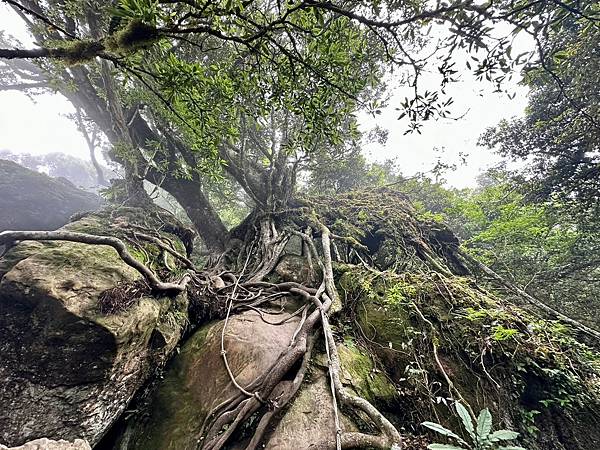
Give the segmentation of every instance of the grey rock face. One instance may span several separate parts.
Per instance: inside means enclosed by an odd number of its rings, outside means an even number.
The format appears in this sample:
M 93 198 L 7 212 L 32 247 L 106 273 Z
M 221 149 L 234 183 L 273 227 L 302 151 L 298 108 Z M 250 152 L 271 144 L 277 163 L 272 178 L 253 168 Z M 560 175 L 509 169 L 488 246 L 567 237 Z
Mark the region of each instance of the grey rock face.
M 81 437 L 94 446 L 122 412 L 137 390 L 167 358 L 181 337 L 187 318 L 187 298 L 184 294 L 176 298 L 155 298 L 144 294 L 128 303 L 127 308 L 117 308 L 106 314 L 100 307 L 100 297 L 102 293 L 117 286 L 138 280 L 141 275 L 123 262 L 111 247 L 58 241 L 49 243 L 24 242 L 11 249 L 0 261 L 0 406 L 0 442 L 6 445 L 17 446 L 37 438 L 64 439 L 73 440 Z M 116 214 L 111 216 L 90 215 L 65 227 L 72 231 L 112 234 L 107 217 L 113 217 L 115 221 L 135 221 L 134 217 Z M 170 239 L 182 246 L 176 236 L 170 234 Z
M 59 178 L 55 179 L 25 168 L 11 161 L 0 160 L 0 232 L 6 230 L 54 230 L 66 224 L 74 213 L 81 211 L 97 210 L 102 204 L 102 199 L 94 194 L 81 190 L 65 179 Z
M 76 439 L 72 442 L 61 440 L 57 441 L 44 438 L 40 438 L 17 447 L 7 447 L 3 445 L 0 445 L 0 450 L 91 450 L 90 445 L 84 440 Z

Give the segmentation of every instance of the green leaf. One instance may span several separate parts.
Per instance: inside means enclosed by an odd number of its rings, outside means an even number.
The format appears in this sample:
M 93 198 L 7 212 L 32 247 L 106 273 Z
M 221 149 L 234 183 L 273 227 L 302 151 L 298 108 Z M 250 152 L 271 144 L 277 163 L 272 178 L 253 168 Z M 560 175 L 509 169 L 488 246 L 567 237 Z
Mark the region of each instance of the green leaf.
M 516 439 L 519 435 L 519 433 L 509 430 L 498 430 L 490 435 L 489 437 L 489 441 L 492 442 L 496 442 Z
M 477 435 L 480 440 L 486 440 L 491 431 L 492 423 L 492 416 L 488 408 L 481 410 L 481 411 L 477 420 Z
M 431 450 L 465 450 L 463 447 L 446 444 L 429 444 L 427 448 Z
M 427 421 L 422 423 L 422 425 L 438 433 L 461 441 L 463 440 L 460 437 L 450 430 L 437 423 L 433 422 L 427 422 Z
M 455 402 L 455 407 L 458 414 L 462 421 L 465 428 L 473 440 L 475 440 L 475 436 L 473 423 L 472 418 L 470 414 L 464 405 L 463 406 L 459 401 Z

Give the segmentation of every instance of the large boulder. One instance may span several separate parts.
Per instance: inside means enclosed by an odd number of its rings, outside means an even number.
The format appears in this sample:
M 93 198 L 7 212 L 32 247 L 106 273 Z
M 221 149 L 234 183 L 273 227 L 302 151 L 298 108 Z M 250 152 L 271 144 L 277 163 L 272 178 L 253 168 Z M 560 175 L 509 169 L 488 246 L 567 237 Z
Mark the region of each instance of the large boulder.
M 169 365 L 164 377 L 151 395 L 135 406 L 140 412 L 124 426 L 125 430 L 113 442 L 106 442 L 106 448 L 157 450 L 195 450 L 200 442 L 202 424 L 212 409 L 238 392 L 226 370 L 221 354 L 221 337 L 224 321 L 216 321 L 201 328 L 183 345 L 180 352 Z M 335 445 L 335 431 L 334 412 L 325 356 L 317 349 L 301 389 L 265 437 L 262 448 L 277 450 L 296 448 L 308 448 L 315 443 Z M 299 317 L 280 325 L 275 324 L 289 313 L 277 311 L 261 314 L 251 310 L 231 317 L 223 337 L 229 366 L 239 386 L 247 386 L 266 372 L 287 348 L 299 322 Z M 342 381 L 349 388 L 375 403 L 397 405 L 397 392 L 384 374 L 375 372 L 371 358 L 349 340 L 338 347 L 342 364 Z M 233 439 L 235 448 L 245 448 L 251 436 L 242 432 Z M 342 415 L 342 429 L 349 431 L 359 430 L 354 420 Z
M 102 203 L 102 199 L 95 194 L 81 190 L 64 178 L 52 178 L 46 175 L 27 169 L 14 162 L 0 159 L 0 232 L 6 230 L 54 230 L 66 224 L 74 213 L 81 211 L 98 210 Z
M 68 439 L 82 438 L 94 445 L 122 412 L 136 391 L 165 361 L 180 339 L 187 322 L 187 298 L 185 294 L 174 298 L 153 297 L 137 271 L 124 263 L 113 248 L 70 242 L 24 242 L 9 250 L 0 261 L 0 410 L 0 443 L 15 446 L 37 438 Z M 66 226 L 65 230 L 108 235 L 123 233 L 132 224 L 163 230 L 169 218 L 165 213 L 158 219 L 148 212 L 129 208 L 122 208 L 90 215 Z M 158 268 L 164 259 L 158 248 L 148 243 L 141 247 L 131 247 L 130 252 L 148 265 Z M 176 234 L 162 232 L 183 254 L 184 246 Z M 177 268 L 177 262 L 169 258 L 169 267 Z
M 186 342 L 174 360 L 160 385 L 149 402 L 148 414 L 141 414 L 131 424 L 119 446 L 123 448 L 145 450 L 173 450 L 196 449 L 200 435 L 200 429 L 205 418 L 216 405 L 238 392 L 227 372 L 221 356 L 221 337 L 224 321 L 219 321 L 203 326 Z M 300 319 L 290 321 L 282 325 L 272 325 L 262 320 L 257 312 L 248 311 L 230 319 L 227 325 L 224 342 L 227 353 L 228 363 L 238 383 L 242 386 L 247 386 L 267 370 L 287 347 Z M 280 320 L 281 316 L 266 314 L 265 319 L 269 321 Z

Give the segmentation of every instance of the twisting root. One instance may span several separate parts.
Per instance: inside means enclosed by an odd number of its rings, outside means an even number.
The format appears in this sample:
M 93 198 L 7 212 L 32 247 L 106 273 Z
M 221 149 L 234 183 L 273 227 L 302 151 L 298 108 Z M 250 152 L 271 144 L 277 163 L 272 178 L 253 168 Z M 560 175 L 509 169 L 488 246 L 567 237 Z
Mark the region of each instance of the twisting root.
M 134 237 L 138 237 L 150 242 L 151 242 L 166 252 L 172 255 L 183 262 L 186 267 L 191 270 L 195 270 L 195 266 L 186 256 L 182 255 L 169 246 L 164 244 L 159 238 L 142 233 L 138 232 L 134 232 Z
M 426 323 L 430 328 L 433 337 L 432 340 L 432 346 L 434 358 L 438 367 L 448 386 L 450 393 L 454 393 L 459 401 L 467 407 L 470 413 L 473 417 L 477 417 L 476 416 L 469 403 L 465 400 L 460 391 L 456 388 L 454 384 L 448 375 L 440 360 L 438 350 L 438 346 L 436 340 L 436 331 L 434 326 L 432 322 L 426 318 L 416 304 L 412 302 L 412 305 L 416 311 L 422 321 Z
M 129 253 L 125 245 L 120 239 L 110 236 L 100 236 L 82 233 L 63 231 L 5 231 L 0 233 L 0 245 L 4 244 L 9 246 L 18 241 L 30 240 L 37 241 L 57 241 L 55 240 L 74 242 L 95 245 L 106 245 L 111 247 L 116 250 L 121 259 L 128 265 L 135 269 L 146 278 L 151 288 L 157 291 L 178 292 L 185 290 L 186 286 L 190 280 L 190 276 L 186 274 L 179 283 L 172 283 L 160 281 L 153 271 L 137 260 Z
M 304 300 L 304 305 L 275 324 L 283 323 L 302 313 L 301 318 L 287 348 L 264 374 L 248 386 L 238 386 L 224 356 L 225 367 L 239 392 L 213 409 L 202 424 L 199 442 L 203 450 L 220 450 L 240 427 L 245 422 L 259 410 L 265 410 L 246 449 L 253 450 L 259 447 L 274 416 L 285 407 L 298 391 L 304 378 L 310 359 L 312 347 L 317 326 L 321 323 L 324 333 L 329 365 L 329 373 L 335 421 L 335 439 L 319 443 L 324 448 L 334 448 L 338 450 L 360 446 L 368 446 L 380 449 L 401 448 L 402 440 L 399 432 L 371 403 L 346 391 L 340 380 L 340 362 L 328 316 L 328 312 L 341 310 L 341 303 L 333 275 L 331 233 L 325 225 L 319 224 L 322 256 L 318 251 L 312 237 L 295 229 L 288 232 L 301 236 L 313 263 L 317 264 L 322 273 L 322 282 L 318 290 L 293 282 L 275 284 L 262 281 L 262 275 L 266 269 L 272 270 L 273 262 L 279 258 L 282 249 L 277 246 L 283 242 L 271 240 L 266 244 L 278 247 L 273 251 L 263 251 L 263 255 L 269 255 L 269 259 L 261 264 L 246 282 L 240 282 L 240 278 L 222 276 L 232 282 L 209 292 L 218 298 L 226 296 L 229 307 L 227 317 L 235 309 L 253 309 L 263 316 L 258 306 L 285 295 L 298 296 Z M 380 435 L 371 435 L 358 432 L 347 433 L 342 431 L 338 409 L 341 404 L 363 411 L 380 431 Z M 301 360 L 300 367 L 291 381 L 283 379 Z M 274 232 L 266 234 L 267 226 L 262 226 L 264 235 L 280 237 Z M 225 326 L 221 340 L 224 341 Z M 251 254 L 248 250 L 246 258 Z
M 226 412 L 221 412 L 219 417 L 213 419 L 204 427 L 206 431 L 203 450 L 216 450 L 221 448 L 238 427 L 242 423 L 258 410 L 262 405 L 261 399 L 271 406 L 277 401 L 277 396 L 272 396 L 273 392 L 286 392 L 283 378 L 301 358 L 304 358 L 308 349 L 308 342 L 315 326 L 319 321 L 320 315 L 319 311 L 313 311 L 306 319 L 295 341 L 277 360 L 262 378 L 260 386 L 256 388 L 256 394 L 243 401 L 243 407 L 238 405 L 235 411 L 235 419 L 229 420 L 234 415 Z M 220 434 L 218 433 L 228 424 L 227 430 Z M 226 420 L 220 418 L 227 413 Z M 330 301 L 324 307 L 330 307 Z
M 259 423 L 250 442 L 246 448 L 246 450 L 255 450 L 260 443 L 273 417 L 276 413 L 284 408 L 297 392 L 301 385 L 307 370 L 311 358 L 314 341 L 313 337 L 309 336 L 307 343 L 307 349 L 304 355 L 301 366 L 293 380 L 286 388 L 285 392 L 281 393 L 279 397 L 273 403 L 273 408 L 264 414 Z
M 235 296 L 239 286 L 239 282 L 247 267 L 251 253 L 249 252 L 239 278 L 234 277 L 235 282 L 228 303 L 227 311 L 221 333 L 221 354 L 225 367 L 232 382 L 237 389 L 247 396 L 252 396 L 252 393 L 244 389 L 237 381 L 229 366 L 227 358 L 227 353 L 225 349 L 225 334 Z

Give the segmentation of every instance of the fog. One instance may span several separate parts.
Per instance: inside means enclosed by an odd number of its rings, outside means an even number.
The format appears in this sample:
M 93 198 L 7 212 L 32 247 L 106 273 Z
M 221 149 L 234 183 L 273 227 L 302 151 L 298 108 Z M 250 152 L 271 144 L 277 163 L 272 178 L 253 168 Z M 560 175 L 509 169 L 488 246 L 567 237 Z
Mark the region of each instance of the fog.
M 526 104 L 527 89 L 517 83 L 518 76 L 504 85 L 505 91 L 516 94 L 512 99 L 505 93 L 495 93 L 491 84 L 476 81 L 472 76 L 463 74 L 461 80 L 450 87 L 449 92 L 454 98 L 453 114 L 460 119 L 440 119 L 423 124 L 420 134 L 414 133 L 406 135 L 407 123 L 398 120 L 398 113 L 395 109 L 404 97 L 405 91 L 394 91 L 388 107 L 382 110 L 382 114 L 374 117 L 362 113 L 360 117 L 361 128 L 366 132 L 376 125 L 388 131 L 390 136 L 385 144 L 368 143 L 363 150 L 369 159 L 379 161 L 396 158 L 401 172 L 407 176 L 430 171 L 440 157 L 445 163 L 456 166 L 456 170 L 445 173 L 447 184 L 459 188 L 476 186 L 477 176 L 484 170 L 502 160 L 490 150 L 477 146 L 477 140 L 486 128 L 496 125 L 500 120 L 522 115 Z M 59 94 L 41 94 L 32 99 L 20 92 L 0 91 L 0 149 L 37 154 L 60 151 L 87 160 L 88 151 L 84 140 L 74 123 L 65 116 L 74 112 L 72 105 Z M 6 35 L 12 35 L 28 46 L 34 45 L 18 16 L 5 5 L 0 5 L 0 30 Z M 439 80 L 431 74 L 425 73 L 422 79 L 422 89 L 439 87 Z M 525 41 L 516 43 L 514 47 L 526 48 L 529 44 Z

